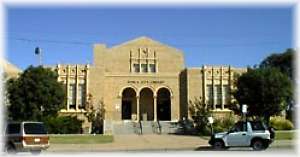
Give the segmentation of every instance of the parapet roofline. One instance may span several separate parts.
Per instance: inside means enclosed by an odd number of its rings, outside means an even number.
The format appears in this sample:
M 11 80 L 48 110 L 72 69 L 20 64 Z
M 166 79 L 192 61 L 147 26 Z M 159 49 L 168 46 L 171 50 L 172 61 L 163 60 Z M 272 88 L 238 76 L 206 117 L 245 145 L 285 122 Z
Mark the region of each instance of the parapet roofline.
M 9 73 L 18 73 L 23 71 L 15 65 L 6 60 L 7 59 L 2 58 L 1 61 L 1 65 L 3 68 L 4 72 Z
M 155 40 L 149 37 L 145 36 L 142 36 L 138 37 L 128 41 L 122 43 L 111 47 L 108 49 L 114 49 L 118 48 L 132 44 L 139 42 L 145 41 L 144 42 L 148 44 L 143 44 L 139 45 L 142 47 L 145 46 L 149 46 L 149 43 L 153 43 L 153 46 L 158 45 L 164 46 L 175 50 L 175 51 L 182 52 L 182 51 L 174 47 L 172 47 L 168 45 Z M 106 45 L 104 44 L 98 43 L 93 44 L 96 45 L 101 45 L 106 47 Z
M 63 63 L 57 63 L 59 64 L 49 65 L 43 65 L 43 67 L 48 68 L 57 68 L 55 67 L 60 66 L 64 67 L 69 66 L 73 67 L 78 66 L 82 67 L 87 66 L 91 66 L 91 64 L 86 63 L 88 64 L 71 64 L 65 63 L 61 64 Z
M 219 68 L 223 67 L 224 68 L 229 68 L 227 67 L 235 68 L 231 65 L 227 65 L 223 64 L 225 65 L 204 65 L 193 67 L 185 67 L 188 69 L 200 69 L 198 68 L 202 69 L 203 67 L 206 68 Z

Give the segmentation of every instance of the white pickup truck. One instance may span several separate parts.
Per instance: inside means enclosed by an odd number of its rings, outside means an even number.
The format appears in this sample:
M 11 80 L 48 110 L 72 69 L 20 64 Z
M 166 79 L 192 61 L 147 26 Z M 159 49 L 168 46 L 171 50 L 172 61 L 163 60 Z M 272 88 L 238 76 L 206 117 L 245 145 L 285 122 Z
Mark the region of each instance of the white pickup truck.
M 218 149 L 223 149 L 231 147 L 251 147 L 255 150 L 263 150 L 267 148 L 273 142 L 275 135 L 274 129 L 270 128 L 267 128 L 263 122 L 259 121 L 250 121 L 244 122 L 240 121 L 235 124 L 233 128 L 231 128 L 228 132 L 216 133 L 212 135 L 210 141 L 209 139 L 209 144 L 213 146 L 213 148 Z

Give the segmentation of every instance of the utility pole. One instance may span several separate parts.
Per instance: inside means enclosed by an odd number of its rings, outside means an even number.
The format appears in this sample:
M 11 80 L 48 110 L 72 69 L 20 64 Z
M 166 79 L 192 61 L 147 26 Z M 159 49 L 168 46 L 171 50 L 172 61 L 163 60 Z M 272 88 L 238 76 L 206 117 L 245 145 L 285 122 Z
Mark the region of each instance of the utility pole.
M 38 58 L 39 62 L 38 60 L 40 67 L 42 64 L 42 49 L 38 47 L 36 47 L 35 50 L 35 54 L 38 55 Z
M 242 120 L 247 121 L 247 114 L 246 116 L 247 112 L 247 105 L 246 104 L 242 104 Z
M 215 134 L 214 133 L 212 123 L 213 125 L 214 120 L 212 116 L 212 115 L 208 117 L 208 121 L 210 125 L 211 129 L 211 135 Z

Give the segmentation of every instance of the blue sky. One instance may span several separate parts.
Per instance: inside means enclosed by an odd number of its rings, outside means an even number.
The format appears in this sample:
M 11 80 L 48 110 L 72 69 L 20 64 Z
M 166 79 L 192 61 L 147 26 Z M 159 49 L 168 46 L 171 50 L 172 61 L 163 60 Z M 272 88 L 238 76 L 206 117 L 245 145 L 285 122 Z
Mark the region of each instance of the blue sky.
M 5 39 L 7 44 L 6 57 L 9 61 L 21 68 L 24 69 L 31 64 L 38 65 L 38 60 L 34 53 L 34 49 L 37 45 L 43 49 L 43 64 L 52 65 L 59 63 L 84 64 L 93 62 L 93 43 L 105 43 L 109 47 L 116 45 L 141 36 L 147 36 L 153 39 L 177 48 L 184 52 L 186 67 L 196 67 L 204 64 L 213 65 L 229 65 L 240 67 L 257 64 L 265 57 L 274 52 L 282 52 L 293 45 L 293 11 L 292 7 L 236 7 L 203 7 L 199 6 L 191 7 L 146 7 L 142 6 L 128 7 L 99 7 L 74 8 L 76 7 L 7 7 L 6 37 Z

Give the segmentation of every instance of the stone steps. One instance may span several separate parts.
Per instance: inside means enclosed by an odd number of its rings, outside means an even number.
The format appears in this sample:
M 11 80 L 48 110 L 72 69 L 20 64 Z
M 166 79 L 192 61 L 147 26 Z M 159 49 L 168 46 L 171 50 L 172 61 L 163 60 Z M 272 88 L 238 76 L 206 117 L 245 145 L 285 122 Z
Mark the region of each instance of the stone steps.
M 151 121 L 141 121 L 142 126 L 142 130 L 143 134 L 153 134 L 153 122 Z
M 168 134 L 175 133 L 177 129 L 177 125 L 173 122 L 160 121 L 159 124 L 160 122 L 161 129 L 161 133 L 164 134 Z
M 134 134 L 134 126 L 133 122 L 129 121 L 130 122 L 124 121 L 120 122 L 117 122 L 112 124 L 112 133 L 115 134 Z
M 112 133 L 115 134 L 140 134 L 142 130 L 142 134 L 171 134 L 176 133 L 179 127 L 175 122 L 163 121 L 158 122 L 148 121 L 141 121 L 141 123 L 130 121 L 121 121 L 117 122 L 114 122 L 112 125 Z M 141 130 L 140 125 L 140 123 L 142 128 Z M 160 130 L 159 128 L 160 125 Z

